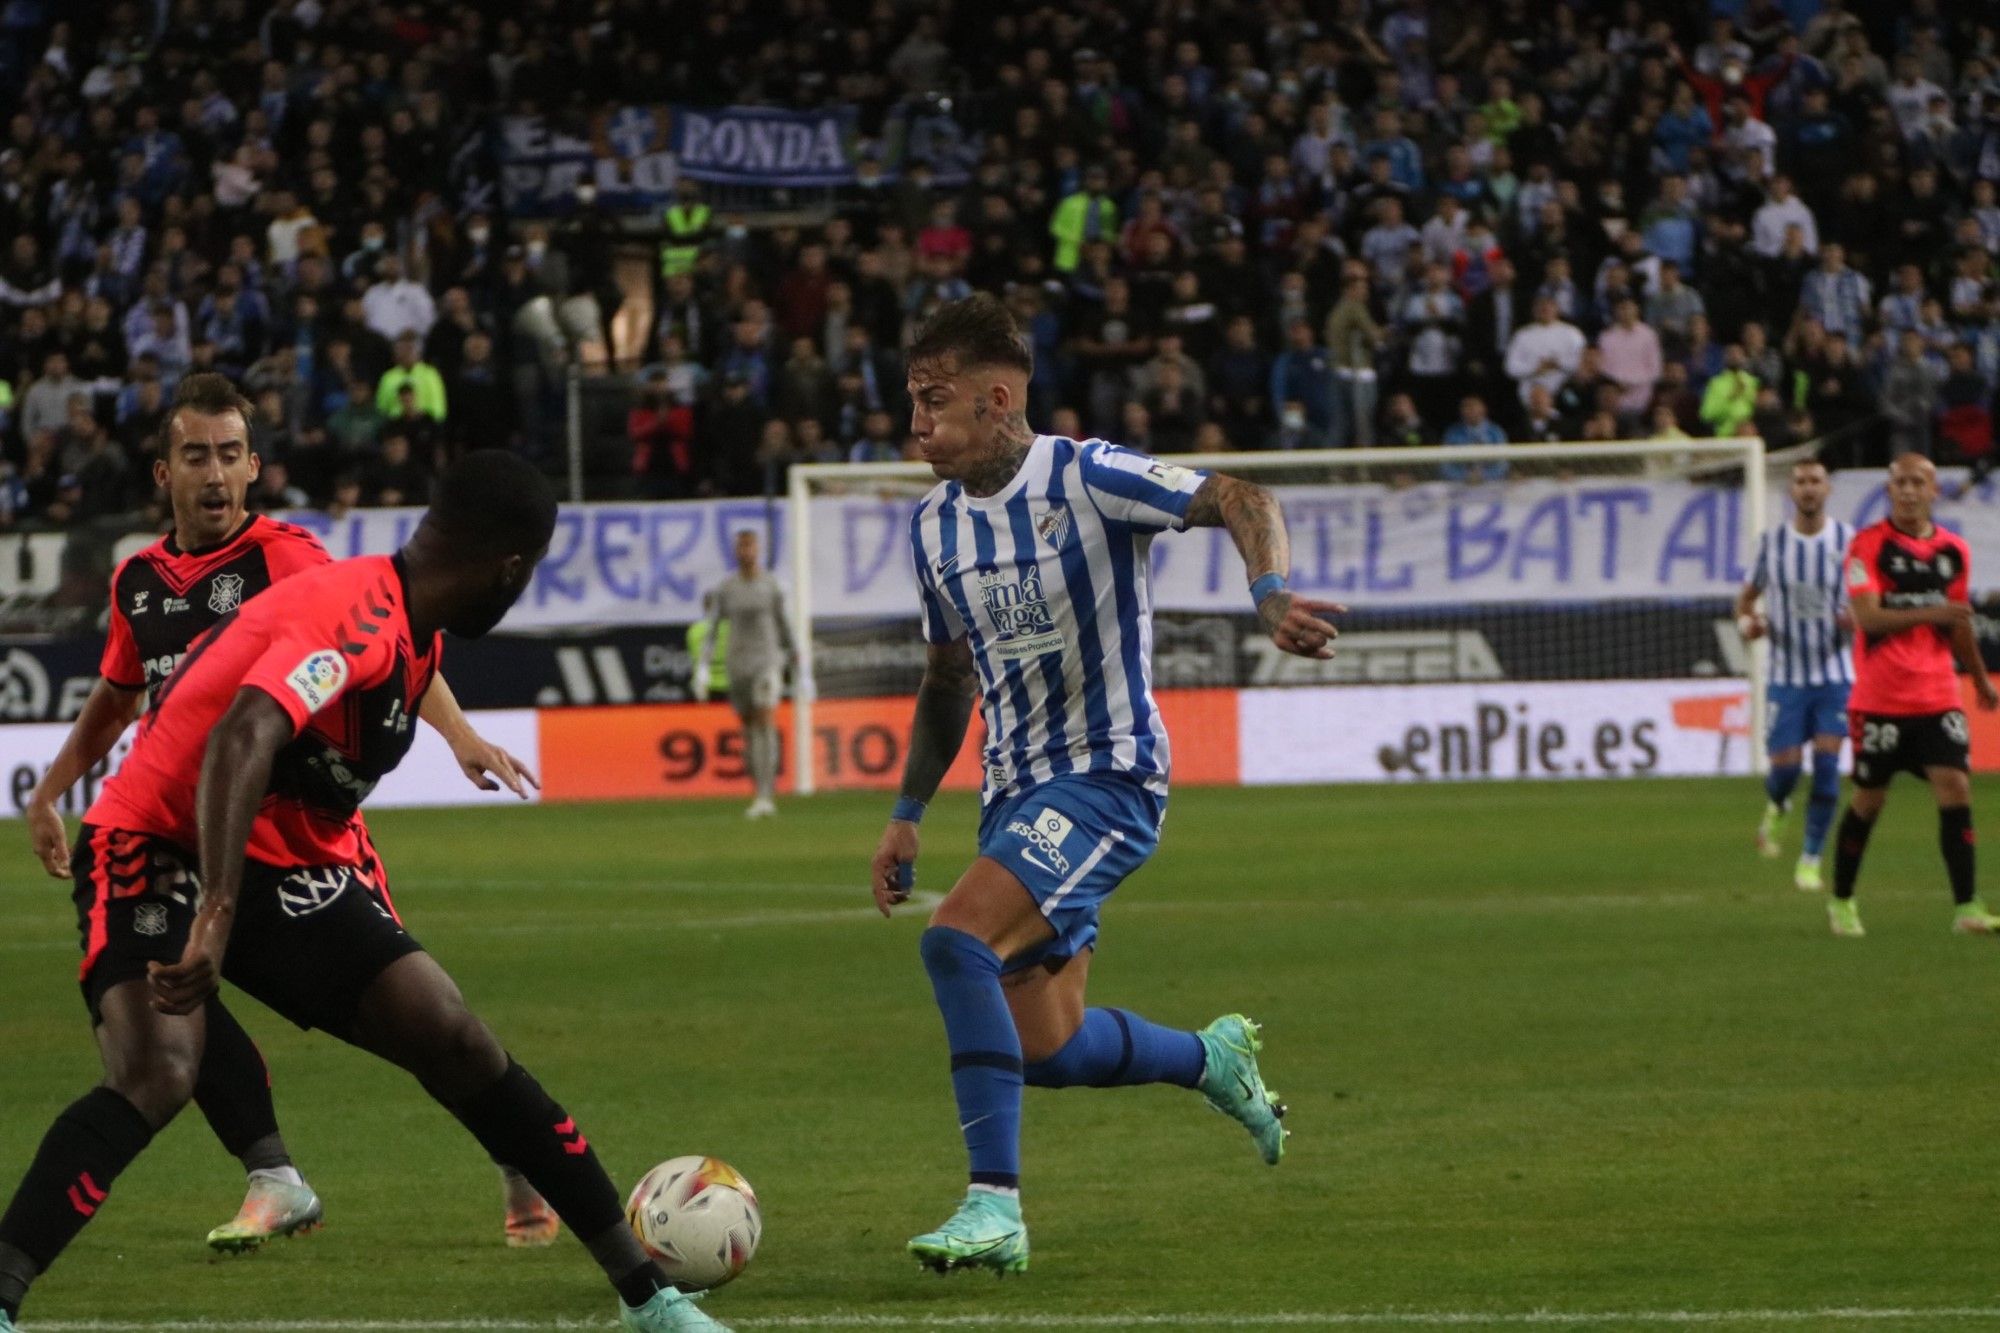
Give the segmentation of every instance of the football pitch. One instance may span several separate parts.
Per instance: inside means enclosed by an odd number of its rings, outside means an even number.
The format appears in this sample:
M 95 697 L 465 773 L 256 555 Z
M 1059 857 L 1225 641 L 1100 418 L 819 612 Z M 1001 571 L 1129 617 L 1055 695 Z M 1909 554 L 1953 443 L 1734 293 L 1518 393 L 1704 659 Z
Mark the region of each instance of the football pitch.
M 1266 1077 L 1289 1101 L 1295 1137 L 1280 1168 L 1263 1168 L 1244 1133 L 1177 1088 L 1027 1091 L 1024 1182 L 1034 1266 L 1019 1280 L 922 1274 L 902 1244 L 949 1213 L 964 1183 L 941 1029 L 916 953 L 922 905 L 884 923 L 868 905 L 864 874 L 889 798 L 840 795 L 786 803 L 780 819 L 748 826 L 736 802 L 383 813 L 373 820 L 404 916 L 511 1048 L 574 1114 L 623 1188 L 656 1160 L 693 1151 L 726 1157 L 758 1187 L 767 1231 L 751 1270 L 706 1307 L 738 1328 L 1869 1328 L 2000 1328 L 1993 1114 L 2000 941 L 1953 936 L 1928 793 L 1902 782 L 1875 837 L 1861 888 L 1867 940 L 1831 939 L 1821 904 L 1749 847 L 1761 793 L 1746 780 L 1177 791 L 1160 853 L 1110 904 L 1092 997 L 1183 1027 L 1238 1009 L 1266 1023 Z M 288 1143 L 327 1204 L 327 1228 L 248 1259 L 210 1261 L 201 1238 L 240 1201 L 241 1174 L 191 1108 L 118 1183 L 111 1204 L 31 1296 L 27 1330 L 429 1330 L 610 1328 L 611 1294 L 573 1238 L 532 1253 L 502 1247 L 497 1177 L 474 1143 L 403 1075 L 236 998 L 269 1060 Z M 0 836 L 0 1191 L 10 1191 L 49 1120 L 98 1075 L 75 985 L 73 911 L 9 822 Z M 946 889 L 971 852 L 974 800 L 950 795 L 927 820 L 919 891 Z M 2000 828 L 2000 783 L 1985 781 L 1975 807 Z

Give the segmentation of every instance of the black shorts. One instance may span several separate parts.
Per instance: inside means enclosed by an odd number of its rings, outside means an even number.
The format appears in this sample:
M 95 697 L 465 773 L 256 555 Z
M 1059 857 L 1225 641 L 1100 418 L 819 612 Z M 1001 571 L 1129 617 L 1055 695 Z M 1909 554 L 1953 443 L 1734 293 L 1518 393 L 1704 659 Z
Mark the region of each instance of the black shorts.
M 1872 789 L 1884 788 L 1899 771 L 1922 777 L 1927 769 L 1937 767 L 1966 771 L 1969 767 L 1969 724 L 1963 711 L 1955 709 L 1939 713 L 1906 715 L 1852 712 L 1849 717 L 1854 751 L 1853 781 L 1857 788 Z
M 297 1026 L 348 1036 L 363 992 L 391 963 L 422 948 L 398 920 L 371 846 L 365 846 L 362 864 L 282 868 L 247 861 L 223 977 Z M 201 899 L 191 856 L 164 839 L 86 824 L 71 860 L 84 957 L 79 979 L 93 1022 L 101 1021 L 101 998 L 111 987 L 145 976 L 149 961 L 174 962 L 181 957 Z

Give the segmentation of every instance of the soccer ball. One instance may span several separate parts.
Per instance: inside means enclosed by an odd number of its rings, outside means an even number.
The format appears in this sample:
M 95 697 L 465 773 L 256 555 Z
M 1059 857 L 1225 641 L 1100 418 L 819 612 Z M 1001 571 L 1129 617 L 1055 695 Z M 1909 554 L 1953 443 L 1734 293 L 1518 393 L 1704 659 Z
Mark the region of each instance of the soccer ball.
M 657 1261 L 675 1286 L 684 1291 L 699 1291 L 721 1286 L 738 1276 L 754 1255 L 762 1233 L 761 1212 L 751 1185 L 736 1169 L 716 1158 L 690 1155 L 673 1158 L 652 1168 L 636 1185 L 628 1200 L 627 1219 L 650 1257 Z

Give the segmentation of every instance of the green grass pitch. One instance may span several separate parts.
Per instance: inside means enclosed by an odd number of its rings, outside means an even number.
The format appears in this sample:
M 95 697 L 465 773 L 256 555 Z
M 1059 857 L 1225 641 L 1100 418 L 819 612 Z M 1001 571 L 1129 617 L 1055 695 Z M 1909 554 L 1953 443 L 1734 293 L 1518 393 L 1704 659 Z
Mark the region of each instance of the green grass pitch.
M 1749 846 L 1761 795 L 1748 781 L 1178 791 L 1159 855 L 1109 906 L 1092 996 L 1185 1027 L 1239 1008 L 1266 1023 L 1266 1076 L 1290 1101 L 1295 1138 L 1281 1168 L 1264 1169 L 1239 1130 L 1177 1088 L 1027 1092 L 1025 1186 L 1035 1257 L 1024 1279 L 932 1278 L 905 1257 L 902 1242 L 949 1212 L 963 1183 L 941 1031 L 915 951 L 923 913 L 875 919 L 862 885 L 887 798 L 842 796 L 788 802 L 779 821 L 746 826 L 735 802 L 381 814 L 374 822 L 406 918 L 513 1050 L 576 1116 L 623 1187 L 655 1160 L 692 1151 L 727 1157 L 758 1186 L 768 1224 L 761 1255 L 709 1310 L 745 1328 L 1645 1327 L 2000 1328 L 2000 1275 L 1992 1264 L 2000 1185 L 1991 1157 L 2000 941 L 1953 937 L 1927 792 L 1899 783 L 1863 876 L 1864 942 L 1830 938 L 1821 905 Z M 407 1329 L 609 1327 L 610 1294 L 572 1239 L 541 1253 L 502 1248 L 496 1176 L 475 1145 L 401 1074 L 237 999 L 269 1058 L 288 1142 L 328 1204 L 327 1229 L 249 1259 L 210 1262 L 201 1236 L 235 1209 L 241 1178 L 193 1110 L 163 1134 L 30 1302 L 28 1329 Z M 98 1075 L 73 977 L 72 909 L 32 863 L 16 823 L 0 853 L 0 1188 L 9 1191 L 52 1115 Z M 927 821 L 919 889 L 945 889 L 971 853 L 974 802 L 951 796 Z M 2000 783 L 1980 783 L 1982 810 L 2000 810 Z

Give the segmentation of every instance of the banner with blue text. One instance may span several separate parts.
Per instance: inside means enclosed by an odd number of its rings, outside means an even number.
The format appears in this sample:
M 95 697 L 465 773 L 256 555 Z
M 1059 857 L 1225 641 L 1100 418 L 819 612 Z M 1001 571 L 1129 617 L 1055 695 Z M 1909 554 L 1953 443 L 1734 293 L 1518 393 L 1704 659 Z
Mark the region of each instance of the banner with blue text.
M 1294 589 L 1373 609 L 1446 605 L 1726 598 L 1746 578 L 1740 491 L 1670 480 L 1611 479 L 1567 482 L 1528 480 L 1472 487 L 1435 483 L 1396 489 L 1371 484 L 1278 487 L 1291 535 Z M 780 582 L 790 583 L 791 557 L 786 505 L 745 499 L 564 506 L 550 549 L 528 593 L 505 623 L 509 629 L 636 623 L 684 624 L 700 617 L 703 594 L 730 570 L 735 532 L 757 530 Z M 909 617 L 916 603 L 908 539 L 909 497 L 855 493 L 813 500 L 812 528 L 815 614 L 820 619 Z M 1163 535 L 1153 543 L 1154 605 L 1169 612 L 1237 612 L 1247 607 L 1244 570 L 1225 531 L 1215 529 Z M 356 510 L 337 520 L 312 511 L 286 517 L 320 535 L 336 558 L 392 552 L 408 537 L 420 510 Z M 1940 502 L 1939 521 L 1964 533 L 1973 547 L 1975 588 L 2000 587 L 2000 489 L 1988 481 Z M 1830 513 L 1861 525 L 1885 516 L 1880 473 L 1837 474 Z M 1771 521 L 1782 515 L 1782 496 L 1773 496 Z

